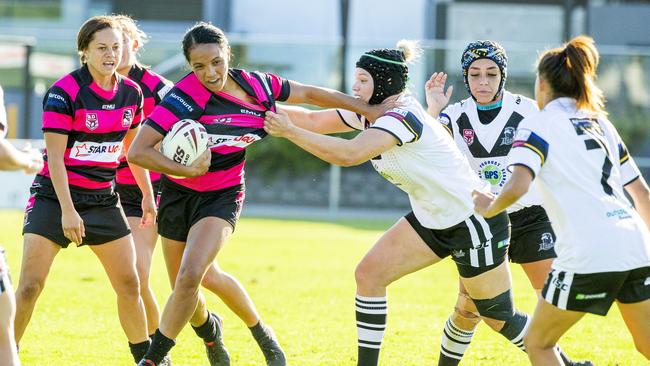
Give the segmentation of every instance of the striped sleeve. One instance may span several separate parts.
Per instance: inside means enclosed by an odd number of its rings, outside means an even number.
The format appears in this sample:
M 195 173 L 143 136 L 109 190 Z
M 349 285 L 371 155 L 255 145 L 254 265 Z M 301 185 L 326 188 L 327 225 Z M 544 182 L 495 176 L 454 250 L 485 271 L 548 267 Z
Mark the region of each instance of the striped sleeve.
M 270 84 L 274 98 L 278 101 L 286 101 L 290 95 L 290 85 L 287 79 L 282 78 L 276 75 L 268 73 L 265 73 L 266 77 Z
M 623 141 L 619 141 L 618 146 L 618 151 L 621 174 L 621 180 L 624 186 L 638 179 L 641 175 L 640 171 L 634 160 L 630 155 L 626 146 Z
M 530 170 L 534 177 L 537 176 L 541 168 L 544 164 L 548 156 L 549 148 L 549 143 L 531 129 L 521 128 L 518 130 L 510 152 L 508 156 L 509 165 L 509 169 L 516 165 L 525 166 Z
M 189 95 L 179 89 L 177 85 L 165 95 L 161 103 L 156 106 L 146 120 L 145 124 L 153 128 L 165 136 L 175 123 L 183 119 L 192 119 L 197 120 L 202 115 L 203 110 L 195 100 Z
M 449 134 L 453 137 L 453 132 L 451 123 L 451 119 L 449 115 L 443 112 L 441 113 L 440 113 L 438 121 L 440 122 L 442 126 L 446 129 Z
M 45 132 L 50 132 L 64 134 L 68 134 L 72 129 L 74 114 L 73 102 L 67 92 L 62 88 L 54 84 L 45 95 L 43 102 L 42 125 L 42 130 Z
M 366 120 L 364 116 L 355 113 L 347 110 L 339 109 L 335 109 L 338 115 L 342 122 L 342 123 L 355 130 L 361 131 L 365 129 Z
M 406 110 L 394 108 L 387 112 L 374 123 L 370 128 L 373 128 L 383 130 L 391 134 L 399 141 L 398 145 L 400 146 L 406 143 L 416 142 L 421 136 L 423 129 L 423 124 L 414 114 Z

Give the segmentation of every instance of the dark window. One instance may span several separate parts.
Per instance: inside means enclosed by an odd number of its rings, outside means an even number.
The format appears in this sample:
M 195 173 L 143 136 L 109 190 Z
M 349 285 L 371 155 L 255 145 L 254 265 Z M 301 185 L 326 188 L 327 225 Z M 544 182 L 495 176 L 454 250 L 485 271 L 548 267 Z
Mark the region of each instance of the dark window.
M 134 19 L 143 20 L 158 20 L 181 21 L 195 21 L 203 18 L 202 14 L 203 12 L 202 0 L 141 0 L 137 1 L 127 0 L 115 0 L 113 9 L 115 13 L 119 13 L 131 15 Z

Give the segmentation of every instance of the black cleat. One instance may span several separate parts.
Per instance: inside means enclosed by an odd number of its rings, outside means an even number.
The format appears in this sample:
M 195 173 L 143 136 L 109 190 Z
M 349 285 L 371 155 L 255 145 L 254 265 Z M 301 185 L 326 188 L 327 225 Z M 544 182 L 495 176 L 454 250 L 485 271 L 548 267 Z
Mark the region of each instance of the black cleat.
M 592 361 L 586 360 L 585 361 L 581 361 L 575 362 L 571 365 L 573 366 L 595 366 Z
M 259 342 L 260 349 L 264 355 L 266 362 L 267 366 L 286 366 L 287 364 L 286 358 L 284 353 L 279 344 L 275 335 L 273 331 L 270 327 L 267 327 L 266 330 L 268 337 Z
M 217 330 L 216 339 L 211 342 L 204 342 L 206 350 L 207 356 L 211 366 L 230 366 L 230 358 L 227 350 L 223 342 L 222 331 L 222 320 L 216 314 L 210 313 L 210 317 L 211 316 L 215 317 L 217 324 Z

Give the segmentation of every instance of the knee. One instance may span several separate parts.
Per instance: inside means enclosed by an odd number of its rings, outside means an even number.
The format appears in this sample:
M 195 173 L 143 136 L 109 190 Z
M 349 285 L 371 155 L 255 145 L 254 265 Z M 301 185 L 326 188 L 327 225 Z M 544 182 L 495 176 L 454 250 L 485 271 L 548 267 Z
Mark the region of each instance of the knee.
M 544 339 L 544 337 L 539 335 L 534 332 L 527 332 L 524 337 L 524 344 L 526 349 L 529 353 L 531 352 L 535 353 L 536 351 L 541 350 L 549 349 L 555 346 L 555 342 L 552 342 L 549 340 Z
M 44 281 L 28 279 L 25 279 L 20 282 L 18 287 L 16 291 L 16 297 L 21 300 L 30 302 L 36 300 L 42 291 L 44 287 Z
M 181 268 L 178 274 L 174 290 L 182 292 L 194 292 L 198 290 L 198 288 L 202 281 L 204 275 L 203 271 L 196 268 Z
M 458 323 L 462 323 L 468 326 L 474 326 L 479 323 L 481 319 L 480 315 L 473 302 L 466 293 L 460 293 L 452 316 L 454 323 L 463 326 Z
M 226 274 L 220 270 L 214 267 L 210 268 L 202 279 L 201 284 L 205 288 L 217 291 L 223 287 Z
M 132 275 L 128 275 L 122 276 L 116 281 L 115 290 L 118 297 L 127 298 L 136 298 L 140 296 L 140 282 L 138 277 L 134 272 Z
M 364 288 L 387 287 L 392 282 L 382 270 L 383 267 L 381 263 L 372 259 L 373 258 L 366 257 L 358 264 L 355 270 L 355 280 L 358 288 Z

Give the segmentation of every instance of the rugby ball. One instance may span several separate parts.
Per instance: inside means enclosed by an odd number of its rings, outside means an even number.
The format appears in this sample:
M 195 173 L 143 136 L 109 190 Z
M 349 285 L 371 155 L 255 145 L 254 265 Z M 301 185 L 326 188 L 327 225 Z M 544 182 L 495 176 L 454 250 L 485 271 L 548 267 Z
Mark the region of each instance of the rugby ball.
M 189 119 L 184 119 L 175 123 L 167 134 L 163 139 L 160 145 L 160 152 L 169 159 L 186 166 L 191 165 L 197 157 L 204 153 L 208 146 L 208 136 L 204 126 L 199 122 Z

